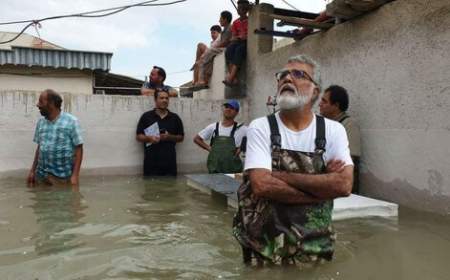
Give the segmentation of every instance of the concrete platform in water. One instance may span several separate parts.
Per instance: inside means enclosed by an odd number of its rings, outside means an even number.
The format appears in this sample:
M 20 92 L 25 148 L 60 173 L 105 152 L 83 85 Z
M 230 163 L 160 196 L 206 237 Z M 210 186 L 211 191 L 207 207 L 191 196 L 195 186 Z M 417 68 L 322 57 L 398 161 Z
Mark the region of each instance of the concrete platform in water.
M 372 216 L 394 218 L 398 216 L 398 205 L 393 203 L 383 201 L 352 194 L 351 196 L 344 198 L 339 198 L 334 200 L 333 220 L 340 220 L 354 218 L 374 217 Z M 190 175 L 186 175 L 188 185 L 200 191 L 211 195 L 223 201 L 230 207 L 237 208 L 237 198 L 236 191 L 240 184 L 238 180 L 234 179 L 233 175 L 215 174 L 192 174 Z

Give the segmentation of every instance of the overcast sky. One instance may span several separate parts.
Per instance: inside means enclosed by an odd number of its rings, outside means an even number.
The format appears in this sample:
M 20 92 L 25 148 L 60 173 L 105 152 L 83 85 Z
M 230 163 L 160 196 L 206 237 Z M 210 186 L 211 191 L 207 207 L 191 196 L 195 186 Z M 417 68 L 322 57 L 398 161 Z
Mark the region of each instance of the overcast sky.
M 113 52 L 111 72 L 143 79 L 153 65 L 157 65 L 165 68 L 168 75 L 166 83 L 173 86 L 177 86 L 191 79 L 192 72 L 185 72 L 192 66 L 194 58 L 196 45 L 199 42 L 209 43 L 209 26 L 218 23 L 220 12 L 227 9 L 233 13 L 233 20 L 238 16 L 230 0 L 187 0 L 186 2 L 164 7 L 141 7 L 133 8 L 111 16 L 100 18 L 85 18 L 60 19 L 43 22 L 39 32 L 42 38 L 67 49 L 73 49 L 108 52 Z M 0 22 L 35 19 L 52 16 L 82 12 L 119 6 L 137 3 L 144 0 L 9 0 L 1 0 Z M 287 2 L 304 11 L 318 12 L 325 8 L 326 0 L 288 0 Z M 23 24 L 0 26 L 0 31 L 8 31 L 19 32 L 24 26 Z M 289 8 L 282 0 L 263 0 L 259 2 L 272 3 L 277 7 Z M 36 36 L 35 28 L 28 28 L 27 33 Z M 170 2 L 173 0 L 159 0 L 160 3 Z

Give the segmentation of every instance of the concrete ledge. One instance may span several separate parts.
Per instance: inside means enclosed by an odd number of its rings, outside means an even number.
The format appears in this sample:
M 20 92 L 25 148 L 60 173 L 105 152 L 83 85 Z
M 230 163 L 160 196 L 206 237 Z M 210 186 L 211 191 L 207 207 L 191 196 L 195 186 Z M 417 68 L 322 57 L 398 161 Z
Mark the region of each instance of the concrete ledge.
M 383 201 L 352 194 L 351 196 L 344 198 L 339 198 L 334 200 L 333 221 L 355 218 L 376 217 L 398 217 L 398 205 L 393 203 Z M 236 192 L 240 184 L 241 183 L 230 176 L 222 174 L 192 174 L 190 175 L 186 175 L 188 185 L 204 193 L 214 196 L 222 196 L 226 201 L 226 205 L 236 209 L 238 205 Z
M 209 84 L 209 88 L 193 92 L 193 100 L 220 100 L 234 98 L 242 98 L 246 96 L 246 63 L 244 62 L 238 75 L 240 82 L 240 86 L 234 88 L 226 87 L 222 82 L 226 76 L 226 70 L 225 53 L 223 52 L 215 56 L 212 76 Z

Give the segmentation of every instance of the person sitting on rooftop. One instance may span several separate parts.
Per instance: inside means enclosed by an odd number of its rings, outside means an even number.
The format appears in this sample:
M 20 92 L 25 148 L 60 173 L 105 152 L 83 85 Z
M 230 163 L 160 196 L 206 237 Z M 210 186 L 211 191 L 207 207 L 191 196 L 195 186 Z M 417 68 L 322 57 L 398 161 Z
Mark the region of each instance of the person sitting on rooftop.
M 160 90 L 168 93 L 170 97 L 174 97 L 178 96 L 178 94 L 176 90 L 169 86 L 163 84 L 166 78 L 166 74 L 165 70 L 161 67 L 157 66 L 153 66 L 153 67 L 149 75 L 149 82 L 145 82 L 142 87 L 141 90 L 141 95 L 148 96 L 153 96 L 156 90 Z
M 239 82 L 237 76 L 238 71 L 242 64 L 246 56 L 247 48 L 248 17 L 247 14 L 250 9 L 249 1 L 245 0 L 240 0 L 236 3 L 238 4 L 237 10 L 240 17 L 234 21 L 231 28 L 232 36 L 231 43 L 226 49 L 225 56 L 228 67 L 228 72 L 224 81 L 222 82 L 227 86 L 236 86 Z
M 199 79 L 199 75 L 200 65 L 201 59 L 208 49 L 208 47 L 203 43 L 198 43 L 197 47 L 195 63 L 191 69 L 192 70 L 194 71 L 193 76 L 193 81 L 192 83 L 194 86 L 197 85 Z M 215 48 L 219 45 L 220 41 L 221 34 L 222 28 L 218 25 L 214 25 L 210 28 L 211 36 L 212 40 L 210 44 L 210 48 Z
M 232 16 L 231 12 L 227 11 L 222 11 L 219 20 L 220 24 L 223 28 L 220 38 L 219 43 L 214 47 L 207 49 L 200 59 L 199 67 L 199 71 L 198 82 L 194 85 L 199 88 L 206 88 L 208 85 L 212 74 L 213 68 L 214 57 L 220 53 L 230 44 L 232 35 L 230 26 L 232 20 Z

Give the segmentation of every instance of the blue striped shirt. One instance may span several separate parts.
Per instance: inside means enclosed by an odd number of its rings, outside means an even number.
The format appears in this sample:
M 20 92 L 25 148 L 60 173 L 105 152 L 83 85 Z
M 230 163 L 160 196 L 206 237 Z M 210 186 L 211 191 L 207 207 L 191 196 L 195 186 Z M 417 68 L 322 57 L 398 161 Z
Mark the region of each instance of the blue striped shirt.
M 57 119 L 50 121 L 44 118 L 39 119 L 37 124 L 33 141 L 39 145 L 39 151 L 37 169 L 36 173 L 38 178 L 44 178 L 50 174 L 62 178 L 69 178 L 72 174 L 75 147 L 83 143 L 80 126 L 77 118 L 74 116 L 68 113 L 61 112 Z

